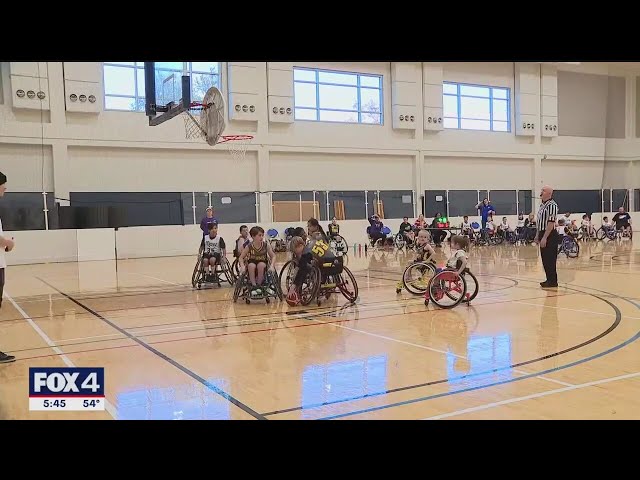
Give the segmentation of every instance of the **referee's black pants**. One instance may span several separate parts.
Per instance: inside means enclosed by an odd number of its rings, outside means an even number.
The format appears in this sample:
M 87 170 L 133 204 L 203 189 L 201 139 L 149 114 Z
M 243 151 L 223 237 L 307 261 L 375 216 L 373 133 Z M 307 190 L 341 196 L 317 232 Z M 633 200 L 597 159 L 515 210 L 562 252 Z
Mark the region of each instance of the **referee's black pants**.
M 545 247 L 540 247 L 541 257 L 546 276 L 546 283 L 555 287 L 558 283 L 557 274 L 557 259 L 558 255 L 559 235 L 555 228 L 549 235 Z M 540 240 L 545 233 L 539 232 Z

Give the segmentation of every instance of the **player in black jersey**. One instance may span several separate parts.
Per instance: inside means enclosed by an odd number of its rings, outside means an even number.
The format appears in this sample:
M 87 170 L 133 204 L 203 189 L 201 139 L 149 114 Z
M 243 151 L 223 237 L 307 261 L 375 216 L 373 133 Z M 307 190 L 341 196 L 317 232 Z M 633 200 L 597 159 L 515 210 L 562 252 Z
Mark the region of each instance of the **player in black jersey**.
M 308 230 L 308 239 L 307 243 L 302 237 L 297 237 L 292 238 L 290 247 L 295 261 L 298 268 L 297 273 L 293 281 L 287 294 L 287 302 L 293 306 L 298 304 L 300 300 L 300 290 L 311 269 L 312 264 L 320 268 L 321 274 L 321 282 L 324 282 L 327 276 L 340 274 L 343 270 L 342 258 L 334 255 L 330 248 L 327 236 L 318 222 L 316 218 L 310 218 L 307 224 Z

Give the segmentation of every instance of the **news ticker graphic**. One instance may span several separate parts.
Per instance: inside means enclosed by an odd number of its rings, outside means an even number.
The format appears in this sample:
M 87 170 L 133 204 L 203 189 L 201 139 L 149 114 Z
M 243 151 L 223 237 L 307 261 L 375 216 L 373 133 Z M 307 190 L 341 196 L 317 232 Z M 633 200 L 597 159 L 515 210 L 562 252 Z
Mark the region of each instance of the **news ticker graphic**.
M 29 411 L 38 411 L 60 410 L 67 411 L 105 411 L 104 376 L 104 368 L 72 367 L 62 367 L 56 368 L 46 367 L 29 367 Z

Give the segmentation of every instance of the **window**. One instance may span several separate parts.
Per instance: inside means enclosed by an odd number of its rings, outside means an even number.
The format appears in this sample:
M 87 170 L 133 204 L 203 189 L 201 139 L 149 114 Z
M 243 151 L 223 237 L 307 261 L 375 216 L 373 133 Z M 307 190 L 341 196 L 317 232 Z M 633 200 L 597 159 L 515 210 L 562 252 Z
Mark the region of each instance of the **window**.
M 443 86 L 443 108 L 444 128 L 510 132 L 510 90 L 506 88 L 461 84 L 445 82 Z
M 183 70 L 191 76 L 191 101 L 201 101 L 209 88 L 215 86 L 219 88 L 220 83 L 220 64 L 216 62 L 156 62 L 156 90 L 158 103 L 165 104 L 172 100 L 178 100 L 181 96 L 181 78 Z M 104 78 L 105 110 L 145 111 L 145 91 L 144 62 L 104 62 Z
M 382 124 L 382 76 L 302 68 L 294 68 L 294 92 L 295 120 L 302 120 L 354 123 Z

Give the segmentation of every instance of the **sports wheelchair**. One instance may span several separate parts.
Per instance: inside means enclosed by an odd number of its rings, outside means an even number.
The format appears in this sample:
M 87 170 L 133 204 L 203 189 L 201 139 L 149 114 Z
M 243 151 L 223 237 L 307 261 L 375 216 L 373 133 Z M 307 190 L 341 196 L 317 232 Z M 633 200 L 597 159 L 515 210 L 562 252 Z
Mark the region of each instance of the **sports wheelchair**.
M 358 287 L 357 282 L 352 272 L 342 263 L 341 268 L 342 272 L 338 273 L 339 268 L 332 263 L 324 263 L 322 269 L 314 264 L 311 265 L 309 273 L 303 282 L 300 294 L 301 305 L 306 306 L 315 300 L 320 307 L 323 295 L 328 300 L 333 293 L 340 293 L 352 304 L 356 302 L 358 298 Z M 298 271 L 298 265 L 297 260 L 290 260 L 285 263 L 280 272 L 281 281 L 284 282 L 284 290 L 288 292 L 293 282 Z M 336 257 L 336 261 L 342 262 L 342 257 Z
M 284 296 L 280 284 L 280 280 L 277 272 L 270 265 L 265 272 L 265 277 L 262 285 L 259 285 L 260 292 L 256 295 L 252 295 L 252 287 L 250 283 L 248 271 L 246 269 L 241 273 L 237 279 L 233 295 L 233 302 L 236 303 L 238 299 L 244 299 L 247 305 L 253 300 L 264 300 L 268 305 L 272 299 L 284 300 Z
M 606 238 L 611 241 L 618 239 L 627 238 L 632 239 L 632 235 L 633 233 L 631 229 L 620 229 L 618 230 L 614 227 L 607 228 L 601 227 L 596 231 L 596 236 L 598 240 L 603 240 Z
M 345 255 L 348 253 L 348 244 L 344 238 L 344 237 L 339 234 L 333 236 L 329 236 L 329 246 L 336 256 Z
M 366 231 L 369 243 L 373 248 L 389 246 L 393 246 L 394 242 L 393 234 L 391 236 L 391 230 L 388 226 L 383 226 L 381 233 L 385 236 L 379 239 L 373 245 L 372 240 L 370 233 L 371 231 L 371 226 L 367 226 Z
M 394 235 L 393 240 L 394 240 L 394 244 L 397 249 L 402 249 L 406 246 L 409 250 L 415 243 L 415 232 L 412 231 L 413 240 L 408 232 L 400 232 Z
M 221 288 L 221 276 L 224 276 L 224 280 L 232 286 L 236 281 L 236 276 L 231 265 L 226 257 L 226 256 L 221 255 L 220 263 L 216 263 L 214 273 L 210 276 L 205 272 L 204 261 L 204 238 L 201 242 L 197 257 L 197 261 L 192 274 L 192 288 L 202 289 L 202 285 L 216 285 Z
M 466 268 L 459 276 L 455 271 L 449 270 L 441 270 L 434 275 L 431 279 L 424 295 L 424 303 L 426 307 L 431 301 L 440 308 L 447 309 L 453 308 L 461 303 L 467 303 L 467 306 L 476 297 L 479 291 L 479 285 L 476 277 Z
M 401 281 L 398 282 L 396 286 L 396 293 L 400 294 L 403 288 L 415 295 L 419 295 L 424 294 L 432 277 L 436 274 L 437 268 L 434 259 L 428 259 L 423 261 L 418 261 L 410 263 L 404 270 Z
M 267 235 L 272 248 L 274 252 L 279 253 L 287 251 L 287 242 L 279 237 L 279 232 L 275 229 L 272 228 L 267 231 Z
M 575 237 L 571 234 L 565 234 L 562 239 L 558 246 L 558 253 L 563 253 L 569 258 L 577 258 L 579 254 L 580 247 Z

